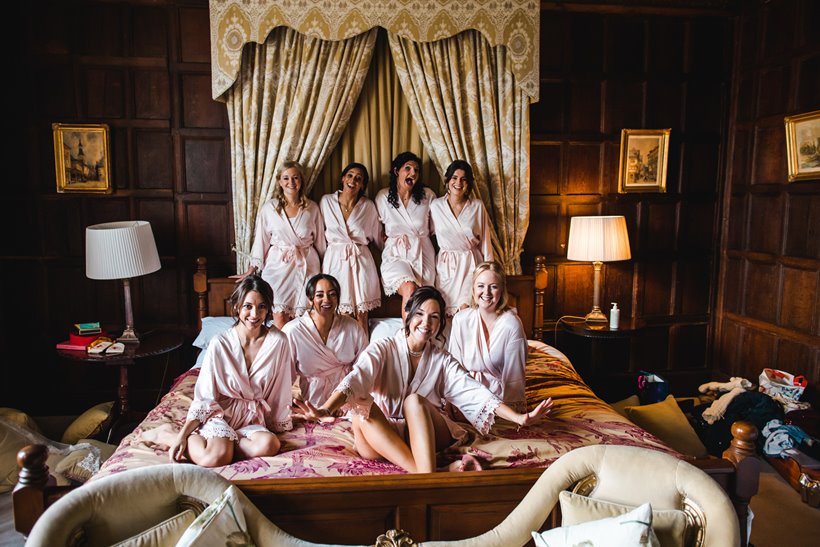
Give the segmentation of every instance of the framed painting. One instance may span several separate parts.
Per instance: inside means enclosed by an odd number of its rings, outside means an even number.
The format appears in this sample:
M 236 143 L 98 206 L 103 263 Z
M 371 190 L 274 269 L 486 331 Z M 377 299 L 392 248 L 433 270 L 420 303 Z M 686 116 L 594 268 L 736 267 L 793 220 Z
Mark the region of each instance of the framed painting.
M 786 142 L 788 173 L 788 182 L 807 179 L 820 179 L 820 110 L 792 116 L 785 117 Z
M 109 127 L 105 124 L 64 124 L 54 123 L 52 125 L 53 133 L 57 192 L 62 193 L 76 192 L 87 193 L 110 193 L 112 189 L 110 175 L 109 136 Z
M 618 191 L 622 193 L 633 192 L 666 192 L 667 163 L 669 140 L 671 128 L 654 130 L 642 129 L 622 129 L 621 136 Z

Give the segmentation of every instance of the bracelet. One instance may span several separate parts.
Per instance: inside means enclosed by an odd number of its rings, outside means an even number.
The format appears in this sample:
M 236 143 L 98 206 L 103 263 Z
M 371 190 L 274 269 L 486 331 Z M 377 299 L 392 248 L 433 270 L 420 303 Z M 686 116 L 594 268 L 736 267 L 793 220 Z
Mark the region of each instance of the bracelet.
M 317 413 L 319 413 L 324 416 L 331 416 L 332 414 L 330 410 L 326 408 L 321 407 L 316 409 Z

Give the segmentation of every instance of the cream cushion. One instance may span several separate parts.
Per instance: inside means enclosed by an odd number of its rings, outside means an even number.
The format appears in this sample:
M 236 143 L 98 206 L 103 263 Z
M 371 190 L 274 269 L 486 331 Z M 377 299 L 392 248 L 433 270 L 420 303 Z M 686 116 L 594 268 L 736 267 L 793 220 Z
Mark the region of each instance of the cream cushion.
M 605 545 L 609 547 L 659 547 L 660 544 L 652 529 L 652 508 L 648 502 L 620 516 L 590 521 L 570 526 L 563 526 L 543 532 L 532 532 L 533 539 L 537 547 L 564 547 Z
M 626 416 L 637 425 L 659 438 L 666 444 L 675 450 L 683 454 L 696 457 L 702 457 L 707 455 L 707 450 L 683 413 L 672 395 L 669 395 L 663 402 L 640 406 L 629 406 L 625 408 Z
M 134 536 L 114 545 L 113 547 L 174 547 L 188 528 L 196 519 L 194 511 L 188 509 Z
M 562 526 L 574 525 L 584 522 L 623 515 L 631 511 L 636 507 L 591 498 L 563 490 L 559 497 L 562 519 Z M 687 518 L 685 512 L 680 510 L 656 510 L 652 509 L 652 527 L 662 547 L 684 547 L 687 537 Z
M 94 472 L 99 469 L 99 465 L 110 457 L 116 449 L 116 446 L 92 439 L 80 439 L 74 449 L 87 444 L 99 451 L 99 460 L 97 460 L 94 451 L 88 448 L 74 450 L 66 455 L 53 467 L 51 467 L 53 473 L 75 482 L 83 483 L 90 479 Z
M 222 495 L 204 510 L 187 529 L 177 543 L 177 547 L 189 547 L 217 545 L 247 545 L 253 543 L 248 534 L 238 495 L 238 489 L 232 485 L 224 491 Z
M 114 402 L 105 402 L 94 406 L 83 413 L 70 424 L 63 434 L 62 438 L 62 442 L 66 444 L 75 444 L 81 439 L 94 437 L 100 434 L 110 419 Z
M 16 409 L 4 407 L 0 407 L 0 418 L 16 424 L 28 430 L 40 433 L 40 429 L 34 420 L 24 412 Z

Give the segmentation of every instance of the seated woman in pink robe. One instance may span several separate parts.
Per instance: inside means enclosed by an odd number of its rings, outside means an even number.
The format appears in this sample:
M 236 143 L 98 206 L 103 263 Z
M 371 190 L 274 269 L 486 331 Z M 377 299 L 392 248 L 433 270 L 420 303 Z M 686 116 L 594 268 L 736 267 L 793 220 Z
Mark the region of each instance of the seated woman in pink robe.
M 252 274 L 241 281 L 231 296 L 232 310 L 237 318 L 234 326 L 214 339 L 209 345 L 195 388 L 193 400 L 183 427 L 170 444 L 170 461 L 181 461 L 186 458 L 195 463 L 207 467 L 228 465 L 235 460 L 274 455 L 280 450 L 280 442 L 274 433 L 292 429 L 290 410 L 293 365 L 287 337 L 275 327 L 267 327 L 266 322 L 271 319 L 273 296 L 270 286 L 258 276 Z
M 525 366 L 527 351 L 527 340 L 523 325 L 515 310 L 509 307 L 504 272 L 498 262 L 482 262 L 475 270 L 472 276 L 472 306 L 455 314 L 449 340 L 449 351 L 475 378 L 512 408 L 521 411 L 526 408 L 525 391 Z
M 374 341 L 359 358 L 350 374 L 345 377 L 328 400 L 318 408 L 306 402 L 298 403 L 294 417 L 309 420 L 331 419 L 334 412 L 345 405 L 351 410 L 355 446 L 360 456 L 369 459 L 384 458 L 414 474 L 435 471 L 436 454 L 452 443 L 453 439 L 464 433 L 464 429 L 444 414 L 445 403 L 449 402 L 458 408 L 479 432 L 487 433 L 498 415 L 523 427 L 541 419 L 551 410 L 552 400 L 542 401 L 529 413 L 517 413 L 469 375 L 451 355 L 432 341 L 441 335 L 445 326 L 444 303 L 438 290 L 429 286 L 422 286 L 414 291 L 407 303 L 404 327 L 395 336 Z M 451 470 L 479 469 L 476 459 L 468 456 L 450 466 Z
M 367 345 L 367 335 L 356 320 L 337 312 L 341 290 L 338 281 L 332 276 L 325 274 L 317 274 L 308 281 L 305 291 L 312 306 L 308 312 L 286 324 L 282 331 L 288 336 L 301 392 L 301 399 L 318 406 L 330 396 L 337 385 L 351 370 L 353 364 Z

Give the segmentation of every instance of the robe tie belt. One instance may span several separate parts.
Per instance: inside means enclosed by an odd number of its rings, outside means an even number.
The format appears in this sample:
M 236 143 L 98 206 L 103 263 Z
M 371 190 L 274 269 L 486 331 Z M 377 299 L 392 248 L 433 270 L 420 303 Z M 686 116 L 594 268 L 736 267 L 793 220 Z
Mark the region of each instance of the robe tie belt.
M 321 370 L 312 370 L 309 382 L 312 382 L 316 379 L 338 374 L 342 377 L 346 376 L 352 369 L 352 364 L 340 364 L 328 367 Z
M 286 263 L 295 261 L 298 266 L 305 262 L 305 256 L 310 247 L 311 246 L 284 245 L 280 244 L 277 246 L 281 253 L 281 260 Z
M 361 253 L 360 245 L 356 243 L 351 242 L 349 243 L 333 243 L 328 246 L 331 247 L 342 247 L 342 259 L 348 261 L 357 261 Z
M 271 408 L 267 401 L 263 399 L 252 399 L 234 398 L 240 408 L 244 405 L 247 417 L 253 423 L 266 424 L 265 416 L 271 412 Z
M 411 245 L 409 237 L 407 234 L 402 234 L 390 237 L 394 242 L 395 250 L 397 251 L 401 250 L 404 257 L 408 255 L 411 248 Z

